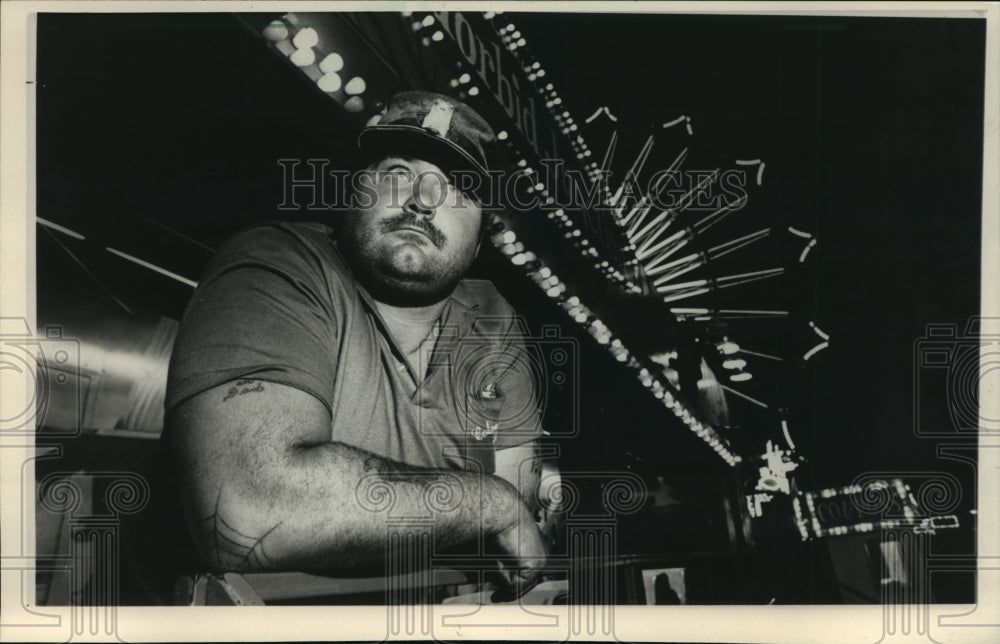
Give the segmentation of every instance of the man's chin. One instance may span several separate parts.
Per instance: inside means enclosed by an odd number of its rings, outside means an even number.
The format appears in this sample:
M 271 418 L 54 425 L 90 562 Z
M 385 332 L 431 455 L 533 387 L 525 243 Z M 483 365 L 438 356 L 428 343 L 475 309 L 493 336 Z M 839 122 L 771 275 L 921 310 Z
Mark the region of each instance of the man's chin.
M 365 275 L 364 284 L 374 298 L 380 301 L 401 306 L 423 306 L 438 302 L 448 297 L 456 285 L 457 281 L 446 282 L 430 279 L 426 274 L 410 271 L 388 270 L 380 270 L 376 269 L 369 272 Z
M 390 247 L 374 248 L 365 253 L 348 252 L 347 257 L 355 275 L 372 296 L 382 302 L 404 306 L 421 306 L 436 303 L 448 297 L 457 285 L 465 271 L 446 270 L 433 255 L 432 248 L 426 249 L 419 243 L 402 243 Z
M 389 271 L 403 279 L 421 280 L 426 278 L 427 269 L 425 265 L 428 259 L 424 249 L 415 244 L 409 243 L 398 244 L 393 248 L 387 262 Z

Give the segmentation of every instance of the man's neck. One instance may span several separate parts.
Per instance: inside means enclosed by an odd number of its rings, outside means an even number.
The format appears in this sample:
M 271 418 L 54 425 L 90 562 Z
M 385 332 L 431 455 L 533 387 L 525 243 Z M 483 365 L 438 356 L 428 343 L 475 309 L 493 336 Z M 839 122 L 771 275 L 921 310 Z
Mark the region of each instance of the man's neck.
M 403 307 L 387 304 L 374 299 L 375 305 L 389 329 L 400 350 L 408 356 L 417 352 L 421 345 L 428 339 L 434 326 L 440 318 L 446 304 L 447 299 L 427 306 Z

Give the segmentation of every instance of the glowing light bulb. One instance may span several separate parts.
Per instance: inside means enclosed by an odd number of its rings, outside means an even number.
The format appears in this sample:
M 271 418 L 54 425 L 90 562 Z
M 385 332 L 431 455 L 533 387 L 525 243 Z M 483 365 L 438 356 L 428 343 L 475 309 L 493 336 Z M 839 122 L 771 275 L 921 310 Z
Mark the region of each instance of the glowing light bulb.
M 318 34 L 314 28 L 309 27 L 301 29 L 293 38 L 292 43 L 296 49 L 313 48 L 319 43 L 319 38 Z
M 364 109 L 365 105 L 364 100 L 359 96 L 352 96 L 344 103 L 344 107 L 349 111 L 355 113 L 360 112 Z
M 744 368 L 747 364 L 745 360 L 741 359 L 729 359 L 722 362 L 725 369 L 740 369 Z
M 738 352 L 740 349 L 739 345 L 732 342 L 723 342 L 718 345 L 718 349 L 722 354 L 727 355 L 731 355 Z
M 289 34 L 287 26 L 281 20 L 275 20 L 268 24 L 263 31 L 263 36 L 268 40 L 272 42 L 276 42 L 287 39 Z
M 497 134 L 497 139 L 502 141 L 507 139 L 509 135 L 508 135 L 507 131 L 503 130 Z
M 307 67 L 315 62 L 315 52 L 310 48 L 301 48 L 295 50 L 289 57 L 290 61 L 295 65 L 299 67 Z
M 319 69 L 324 73 L 329 73 L 338 72 L 342 70 L 344 66 L 344 61 L 342 56 L 337 53 L 329 53 L 319 64 Z
M 443 40 L 444 38 L 444 34 L 442 31 L 438 30 L 432 34 L 431 39 L 431 40 L 435 42 L 439 42 Z
M 366 84 L 362 77 L 355 77 L 350 79 L 344 87 L 345 92 L 350 95 L 358 95 L 363 93 L 366 89 Z
M 730 376 L 730 380 L 734 382 L 743 382 L 748 381 L 752 379 L 752 374 L 749 372 L 738 372 Z
M 342 86 L 342 81 L 339 75 L 335 72 L 329 72 L 324 74 L 317 81 L 318 87 L 325 92 L 337 92 Z
M 479 88 L 474 86 L 470 88 L 468 92 L 469 96 L 477 96 L 480 92 Z
M 423 18 L 422 22 L 423 26 L 428 27 L 432 25 L 435 21 L 434 17 L 432 15 L 428 15 Z

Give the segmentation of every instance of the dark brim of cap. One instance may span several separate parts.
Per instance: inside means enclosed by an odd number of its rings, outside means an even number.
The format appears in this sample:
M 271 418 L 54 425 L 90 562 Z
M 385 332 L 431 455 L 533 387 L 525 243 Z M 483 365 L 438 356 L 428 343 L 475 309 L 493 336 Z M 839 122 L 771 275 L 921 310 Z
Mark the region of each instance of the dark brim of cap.
M 483 164 L 456 144 L 445 138 L 432 134 L 417 126 L 397 124 L 395 125 L 375 125 L 364 128 L 360 133 L 358 139 L 358 146 L 369 157 L 374 154 L 396 155 L 409 158 L 416 158 L 433 163 L 446 172 L 459 170 L 476 172 L 485 180 L 489 175 Z

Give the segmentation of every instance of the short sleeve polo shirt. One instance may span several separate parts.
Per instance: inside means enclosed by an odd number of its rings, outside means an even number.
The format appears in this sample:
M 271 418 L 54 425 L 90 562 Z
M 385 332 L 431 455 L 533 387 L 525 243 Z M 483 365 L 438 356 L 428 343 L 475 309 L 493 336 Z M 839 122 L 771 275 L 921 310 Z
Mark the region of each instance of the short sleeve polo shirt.
M 536 357 L 514 310 L 487 280 L 462 280 L 446 304 L 425 378 L 415 383 L 366 290 L 355 281 L 327 226 L 316 223 L 276 223 L 249 228 L 228 241 L 211 261 L 184 315 L 171 357 L 165 406 L 168 411 L 185 399 L 219 385 L 245 377 L 293 386 L 319 398 L 331 414 L 330 438 L 405 464 L 446 469 L 483 469 L 493 472 L 493 451 L 527 442 L 541 435 Z

